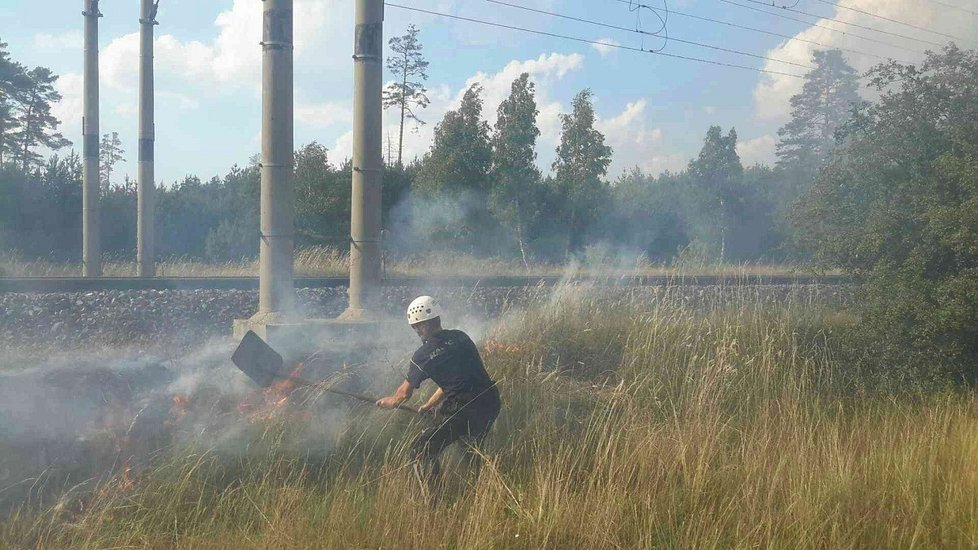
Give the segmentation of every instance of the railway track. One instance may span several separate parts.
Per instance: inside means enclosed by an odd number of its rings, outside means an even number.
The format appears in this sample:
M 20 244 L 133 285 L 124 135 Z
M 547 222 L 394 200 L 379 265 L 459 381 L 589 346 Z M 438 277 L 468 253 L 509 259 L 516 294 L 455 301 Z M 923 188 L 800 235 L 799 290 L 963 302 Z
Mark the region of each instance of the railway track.
M 697 275 L 685 276 L 669 275 L 650 275 L 646 276 L 590 277 L 567 278 L 559 276 L 507 276 L 391 277 L 384 280 L 383 285 L 393 287 L 501 287 L 552 286 L 566 281 L 591 283 L 612 286 L 664 286 L 669 285 L 692 286 L 743 285 L 838 285 L 850 282 L 850 277 L 835 275 Z M 160 277 L 156 278 L 114 277 L 86 278 L 78 277 L 1 277 L 0 292 L 50 293 L 55 292 L 79 292 L 117 290 L 188 290 L 201 289 L 246 290 L 258 288 L 258 277 Z M 295 288 L 340 288 L 348 286 L 348 277 L 296 277 Z

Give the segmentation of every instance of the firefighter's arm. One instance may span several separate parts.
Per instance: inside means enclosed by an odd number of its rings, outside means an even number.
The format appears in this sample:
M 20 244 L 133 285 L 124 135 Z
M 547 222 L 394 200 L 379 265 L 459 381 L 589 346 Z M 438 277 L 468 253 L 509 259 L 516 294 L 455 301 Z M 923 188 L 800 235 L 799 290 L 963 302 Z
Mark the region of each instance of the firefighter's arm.
M 413 386 L 409 381 L 405 380 L 392 395 L 376 400 L 376 406 L 383 408 L 394 408 L 411 397 L 413 393 Z
M 418 408 L 418 412 L 421 413 L 427 412 L 437 406 L 444 398 L 444 391 L 439 386 L 425 404 Z

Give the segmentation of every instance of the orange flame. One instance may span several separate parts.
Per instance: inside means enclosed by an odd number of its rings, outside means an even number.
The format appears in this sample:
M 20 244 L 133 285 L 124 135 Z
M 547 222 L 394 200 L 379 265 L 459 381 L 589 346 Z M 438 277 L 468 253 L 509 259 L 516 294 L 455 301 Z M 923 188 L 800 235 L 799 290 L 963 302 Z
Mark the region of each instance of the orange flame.
M 519 345 L 505 343 L 487 337 L 484 344 L 484 351 L 487 355 L 497 353 L 519 353 L 522 349 Z
M 131 475 L 132 468 L 131 464 L 127 461 L 123 466 L 123 471 L 121 479 L 119 486 L 119 489 L 126 492 L 131 491 L 135 485 Z
M 253 422 L 266 421 L 278 415 L 286 406 L 292 393 L 299 387 L 299 383 L 292 379 L 301 376 L 305 367 L 304 363 L 300 363 L 290 372 L 289 376 L 275 382 L 265 389 L 257 391 L 244 399 L 239 403 L 238 410 L 240 414 L 248 416 L 249 420 Z

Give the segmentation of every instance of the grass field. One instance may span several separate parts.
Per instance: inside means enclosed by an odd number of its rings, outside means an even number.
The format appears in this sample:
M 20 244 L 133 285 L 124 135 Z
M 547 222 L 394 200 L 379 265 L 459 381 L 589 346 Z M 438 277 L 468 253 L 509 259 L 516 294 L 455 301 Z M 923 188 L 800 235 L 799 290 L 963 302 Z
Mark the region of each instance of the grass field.
M 118 476 L 94 494 L 67 496 L 51 509 L 25 510 L 0 525 L 0 546 L 19 548 L 487 548 L 974 548 L 978 543 L 978 401 L 973 394 L 961 391 L 893 396 L 878 394 L 862 380 L 847 358 L 853 318 L 809 304 L 760 305 L 746 286 L 726 304 L 692 310 L 668 293 L 657 304 L 635 303 L 579 287 L 564 287 L 526 310 L 509 312 L 493 327 L 486 364 L 501 385 L 505 410 L 481 450 L 485 460 L 479 471 L 452 455 L 442 499 L 432 507 L 423 500 L 406 468 L 405 444 L 419 427 L 409 415 L 365 408 L 355 411 L 332 437 L 309 444 L 307 428 L 282 418 L 249 431 L 239 452 L 229 454 L 202 441 L 172 449 L 164 460 L 129 484 Z M 292 442 L 306 441 L 301 452 Z
M 566 274 L 616 276 L 661 275 L 732 275 L 736 276 L 809 274 L 812 270 L 808 266 L 756 263 L 710 263 L 681 261 L 668 264 L 655 264 L 642 257 L 625 257 L 595 253 L 568 265 L 561 265 L 537 263 L 527 267 L 517 261 L 476 257 L 459 254 L 440 253 L 435 255 L 410 257 L 386 262 L 386 273 L 391 276 L 466 276 L 507 275 L 558 276 Z M 258 262 L 254 259 L 218 263 L 186 258 L 164 258 L 157 264 L 157 275 L 174 277 L 241 276 L 258 276 Z M 295 275 L 312 277 L 333 276 L 346 276 L 349 272 L 349 259 L 346 251 L 328 247 L 311 247 L 297 250 L 295 256 Z M 0 255 L 0 276 L 17 277 L 65 277 L 82 276 L 81 264 L 32 260 Z M 137 276 L 135 262 L 109 259 L 103 263 L 104 276 L 115 277 Z

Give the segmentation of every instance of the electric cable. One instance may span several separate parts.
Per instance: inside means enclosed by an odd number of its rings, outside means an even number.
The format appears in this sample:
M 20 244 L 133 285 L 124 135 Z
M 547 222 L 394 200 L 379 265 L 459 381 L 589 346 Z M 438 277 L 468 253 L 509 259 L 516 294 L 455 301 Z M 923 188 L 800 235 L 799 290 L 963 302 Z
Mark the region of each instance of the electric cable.
M 878 39 L 840 29 L 801 19 L 780 13 L 770 11 L 753 6 L 738 3 L 731 0 L 720 0 L 718 1 L 742 8 L 765 14 L 771 16 L 801 23 L 809 26 L 823 29 L 828 31 L 898 49 L 918 54 L 923 53 L 918 50 Z
M 663 17 L 661 14 L 660 16 L 658 12 L 652 12 L 653 15 L 659 20 L 660 24 L 660 28 L 652 33 L 657 34 L 667 30 L 667 26 L 669 13 L 669 9 L 666 0 L 663 0 L 663 9 L 665 13 Z M 629 6 L 629 11 L 635 12 L 639 12 L 639 6 L 637 3 L 633 6 Z M 637 25 L 638 23 L 641 21 L 637 21 Z M 637 16 L 638 19 L 638 13 Z
M 901 34 L 855 23 L 849 22 L 834 18 L 811 13 L 785 6 L 781 7 L 776 5 L 759 0 L 744 0 L 751 3 L 771 7 L 805 16 L 812 17 L 862 29 L 922 43 L 934 46 L 942 46 L 943 44 Z
M 764 29 L 742 25 L 735 23 L 687 13 L 670 9 L 670 13 L 674 15 L 731 27 L 781 38 L 791 41 L 795 41 L 810 44 L 824 48 L 835 49 L 849 53 L 883 60 L 890 59 L 889 57 L 853 49 L 836 46 L 812 40 L 802 38 Z M 638 4 L 640 7 L 654 11 L 662 9 L 644 4 Z M 634 0 L 612 0 L 626 5 L 634 3 Z
M 942 36 L 956 40 L 963 41 L 969 41 L 967 39 L 932 29 L 927 27 L 916 25 L 877 14 L 858 8 L 846 5 L 832 2 L 828 0 L 815 0 L 821 3 L 838 8 L 844 9 L 904 26 Z
M 533 29 L 450 14 L 388 2 L 384 5 L 389 7 L 474 23 L 505 29 L 579 42 L 667 57 L 753 71 L 761 73 L 779 75 L 793 78 L 804 79 L 803 75 L 724 62 L 670 53 L 659 52 L 612 43 L 588 39 Z
M 937 0 L 926 0 L 935 4 L 943 6 L 947 8 L 958 10 L 967 13 L 971 14 L 973 16 L 978 16 L 978 12 L 964 7 L 951 4 Z
M 663 38 L 663 42 L 661 46 L 654 51 L 663 51 L 667 46 L 669 41 L 668 22 L 669 10 L 667 0 L 663 0 L 663 8 L 665 12 L 664 17 L 657 12 L 651 12 L 661 23 L 660 29 L 651 34 L 657 37 Z M 642 13 L 641 8 L 637 5 L 634 6 L 630 4 L 628 10 L 635 13 L 636 20 L 635 27 L 635 31 L 642 32 Z M 644 35 L 641 39 L 641 46 L 644 50 L 645 40 Z M 664 33 L 664 36 L 660 36 L 659 33 Z
M 608 28 L 658 37 L 658 35 L 650 32 L 639 30 L 572 16 L 551 12 L 517 4 L 514 4 L 500 0 L 484 0 L 487 2 L 523 10 L 531 12 L 593 25 Z M 773 58 L 762 55 L 706 44 L 674 37 L 670 37 L 669 39 L 677 42 L 684 43 L 730 53 L 776 62 L 808 69 L 815 69 L 811 65 Z

